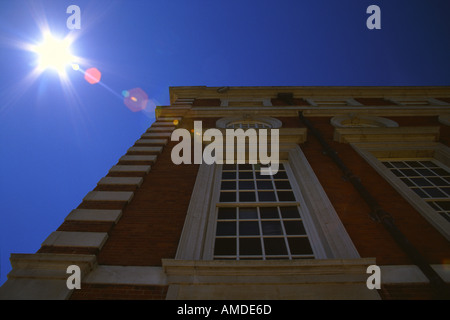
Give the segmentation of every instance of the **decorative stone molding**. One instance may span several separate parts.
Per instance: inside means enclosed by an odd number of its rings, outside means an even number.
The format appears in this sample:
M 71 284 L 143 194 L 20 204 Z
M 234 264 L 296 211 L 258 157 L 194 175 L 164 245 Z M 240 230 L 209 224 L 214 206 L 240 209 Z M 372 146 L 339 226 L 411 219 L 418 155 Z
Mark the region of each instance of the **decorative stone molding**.
M 221 260 L 208 261 L 202 260 L 198 261 L 174 260 L 162 259 L 162 265 L 167 277 L 169 287 L 166 299 L 171 300 L 179 299 L 200 300 L 229 300 L 298 299 L 353 299 L 357 300 L 372 299 L 380 299 L 376 290 L 369 290 L 366 285 L 367 275 L 367 267 L 375 263 L 375 259 L 370 258 L 362 259 L 336 260 L 246 261 L 229 261 Z
M 254 103 L 255 106 L 272 106 L 271 99 L 269 98 L 249 98 L 241 97 L 233 98 L 227 97 L 229 98 L 220 98 L 221 102 L 221 107 L 226 107 L 230 105 L 230 101 L 231 103 L 240 104 L 244 104 L 246 105 Z
M 386 118 L 373 116 L 361 115 L 352 113 L 352 114 L 336 116 L 331 119 L 330 122 L 333 126 L 338 128 L 349 127 L 398 127 L 398 123 L 392 120 Z
M 67 288 L 66 281 L 70 275 L 66 272 L 69 265 L 77 265 L 81 271 L 81 279 L 97 267 L 96 259 L 95 255 L 37 253 L 35 254 L 12 254 L 10 259 L 12 267 L 11 271 L 8 275 L 8 279 L 0 289 L 0 300 L 6 299 L 11 300 L 55 300 L 68 299 L 73 291 Z
M 368 142 L 382 142 L 405 141 L 412 141 L 416 142 L 425 141 L 438 141 L 439 137 L 439 127 L 392 127 L 388 128 L 335 128 L 334 135 L 334 140 L 343 143 Z

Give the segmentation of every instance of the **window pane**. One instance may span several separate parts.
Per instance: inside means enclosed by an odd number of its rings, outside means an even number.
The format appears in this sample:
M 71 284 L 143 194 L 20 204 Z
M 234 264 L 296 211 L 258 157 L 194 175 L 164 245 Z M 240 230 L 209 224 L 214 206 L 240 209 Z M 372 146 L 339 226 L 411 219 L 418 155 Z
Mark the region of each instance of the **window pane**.
M 289 181 L 275 181 L 275 185 L 277 189 L 291 189 L 291 185 L 290 185 Z
M 306 235 L 306 231 L 305 230 L 302 222 L 300 221 L 284 221 L 284 225 L 286 232 L 287 235 Z
M 285 218 L 300 218 L 299 212 L 296 206 L 290 206 L 288 207 L 280 207 L 282 217 Z
M 225 236 L 236 235 L 236 222 L 225 222 L 219 221 L 217 224 L 216 235 L 219 236 Z
M 432 197 L 440 198 L 445 197 L 447 197 L 447 195 L 442 192 L 437 188 L 425 188 L 421 190 L 423 190 Z
M 260 233 L 259 229 L 259 225 L 257 221 L 240 221 L 239 224 L 239 235 L 243 236 L 248 235 L 259 235 Z
M 392 165 L 397 168 L 408 168 L 408 166 L 402 162 L 391 162 Z
M 415 184 L 418 186 L 430 186 L 433 185 L 424 178 L 411 178 L 410 180 Z
M 221 192 L 220 195 L 220 202 L 236 202 L 236 193 L 234 192 Z
M 239 181 L 239 189 L 242 190 L 254 190 L 255 188 L 254 182 L 252 181 Z
M 261 241 L 259 238 L 240 238 L 239 241 L 239 254 L 242 255 L 260 255 L 262 254 Z
M 239 218 L 242 219 L 257 219 L 257 211 L 256 207 L 248 207 L 250 208 L 245 207 L 241 207 L 240 209 L 239 207 Z
M 400 170 L 399 170 L 394 169 L 390 171 L 398 177 L 403 177 L 403 175 L 400 171 Z
M 406 164 L 414 168 L 419 168 L 423 167 L 419 162 L 415 161 L 406 161 Z
M 221 186 L 221 190 L 236 190 L 236 182 L 234 181 L 222 181 Z
M 219 208 L 218 213 L 218 219 L 236 219 L 236 208 Z
M 236 239 L 234 238 L 218 238 L 215 241 L 214 255 L 236 255 Z
M 253 179 L 253 173 L 251 172 L 243 172 L 239 171 L 239 179 Z
M 450 187 L 444 187 L 440 189 L 445 192 L 449 197 L 450 195 Z
M 432 182 L 435 186 L 450 186 L 450 184 L 446 181 L 443 179 L 436 177 L 431 177 L 427 179 Z
M 388 162 L 381 162 L 388 168 L 393 168 L 393 165 Z
M 275 178 L 273 179 L 288 179 L 286 172 L 282 171 L 278 171 L 273 177 Z
M 261 180 L 263 181 L 259 180 L 257 182 L 257 188 L 260 189 L 273 189 L 272 181 L 271 180 L 267 181 Z
M 279 201 L 295 201 L 295 197 L 292 191 L 278 191 L 277 193 Z
M 259 201 L 263 201 L 264 202 L 268 201 L 273 202 L 271 201 L 276 201 L 275 193 L 272 191 L 259 191 L 258 193 Z
M 222 174 L 222 179 L 236 179 L 236 172 L 227 172 L 223 171 Z
M 433 171 L 439 176 L 445 176 L 449 174 L 446 170 L 439 168 L 433 169 Z
M 416 188 L 411 189 L 418 195 L 423 198 L 429 198 L 429 196 L 422 191 L 423 190 Z
M 260 207 L 260 213 L 261 219 L 279 218 L 278 211 L 276 207 Z
M 409 179 L 405 178 L 401 178 L 401 179 L 406 185 L 412 187 L 410 186 L 414 186 L 414 182 L 413 184 Z
M 418 176 L 420 175 L 414 170 L 412 169 L 402 169 L 401 171 L 403 174 L 404 175 L 409 177 Z
M 450 201 L 438 201 L 437 203 L 443 210 L 450 211 Z
M 426 169 L 416 169 L 416 170 L 420 175 L 425 176 L 435 176 L 436 174 L 430 170 Z
M 256 201 L 256 197 L 255 192 L 239 192 L 239 201 L 244 202 L 254 202 Z
M 281 235 L 283 234 L 281 224 L 279 220 L 274 220 L 276 221 L 261 221 L 263 233 L 265 235 Z
M 431 161 L 420 161 L 420 163 L 424 166 L 428 168 L 436 167 L 438 166 Z
M 282 238 L 264 238 L 264 246 L 266 255 L 286 255 L 287 251 L 284 239 Z
M 291 254 L 313 254 L 313 252 L 308 239 L 307 238 L 299 237 L 296 237 L 292 238 L 288 238 L 289 247 L 290 247 Z

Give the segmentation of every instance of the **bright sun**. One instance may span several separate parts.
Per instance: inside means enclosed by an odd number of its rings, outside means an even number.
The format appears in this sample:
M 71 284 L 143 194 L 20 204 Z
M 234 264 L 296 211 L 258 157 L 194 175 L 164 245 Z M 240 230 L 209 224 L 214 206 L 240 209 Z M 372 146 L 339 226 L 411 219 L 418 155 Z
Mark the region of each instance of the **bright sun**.
M 60 39 L 56 38 L 50 34 L 45 34 L 42 41 L 39 45 L 35 46 L 33 51 L 37 53 L 39 57 L 39 68 L 42 70 L 49 68 L 56 70 L 60 74 L 64 74 L 66 66 L 72 64 L 75 59 L 70 50 L 71 42 L 69 38 Z

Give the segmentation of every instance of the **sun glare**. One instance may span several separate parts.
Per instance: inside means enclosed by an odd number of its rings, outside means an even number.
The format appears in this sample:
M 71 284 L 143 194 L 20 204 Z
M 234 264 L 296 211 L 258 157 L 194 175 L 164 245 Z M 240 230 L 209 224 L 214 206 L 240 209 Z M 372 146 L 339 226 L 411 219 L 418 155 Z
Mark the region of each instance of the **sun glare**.
M 50 68 L 56 70 L 60 74 L 64 74 L 66 66 L 72 65 L 75 59 L 70 50 L 71 42 L 69 38 L 59 39 L 55 37 L 50 34 L 45 34 L 42 42 L 38 45 L 34 47 L 34 52 L 38 53 L 38 65 L 39 69 L 44 70 Z

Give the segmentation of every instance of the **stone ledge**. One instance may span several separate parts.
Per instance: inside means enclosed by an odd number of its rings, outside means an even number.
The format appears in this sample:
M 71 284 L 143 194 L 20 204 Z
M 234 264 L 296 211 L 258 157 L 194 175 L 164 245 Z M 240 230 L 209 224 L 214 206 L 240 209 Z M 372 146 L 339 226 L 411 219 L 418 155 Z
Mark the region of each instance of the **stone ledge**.
M 140 137 L 144 139 L 146 138 L 148 139 L 157 138 L 170 138 L 172 133 L 170 132 L 160 132 L 158 133 L 153 132 L 149 133 L 145 133 Z
M 334 135 L 334 140 L 343 143 L 370 142 L 385 142 L 400 141 L 404 142 L 409 141 L 439 141 L 439 127 L 390 127 L 388 128 L 335 128 Z
M 167 121 L 173 122 L 175 120 L 181 121 L 182 119 L 182 117 L 159 117 L 155 120 L 158 122 L 169 122 Z
M 13 270 L 8 274 L 8 279 L 0 289 L 0 300 L 59 300 L 68 299 L 73 291 L 68 289 L 66 283 L 67 279 L 70 275 L 66 273 L 68 265 L 76 265 L 80 267 L 82 279 L 97 266 L 95 255 L 82 255 L 37 253 L 35 254 L 12 254 L 10 259 Z
M 176 127 L 174 126 L 151 126 L 146 132 L 150 133 L 155 132 L 170 132 L 174 130 L 175 130 Z
M 370 299 L 380 299 L 377 291 L 367 289 L 366 282 L 369 275 L 366 272 L 369 265 L 375 264 L 375 259 L 369 258 L 359 259 L 331 260 L 247 261 L 224 261 L 214 260 L 192 261 L 163 259 L 162 264 L 168 280 L 169 287 L 166 299 L 214 299 L 235 299 L 239 300 L 270 299 L 353 299 L 357 300 Z
M 151 169 L 151 165 L 115 165 L 108 171 L 111 173 L 145 173 L 145 174 L 149 173 Z
M 141 145 L 156 145 L 154 146 L 160 145 L 164 146 L 167 145 L 168 141 L 168 139 L 140 139 L 136 141 L 135 144 L 136 145 L 140 146 Z
M 172 120 L 172 122 L 165 122 L 158 121 L 154 122 L 151 126 L 152 127 L 169 127 L 178 126 L 174 124 Z
M 65 247 L 87 247 L 101 249 L 108 237 L 108 233 L 98 232 L 76 232 L 60 231 L 52 232 L 42 244 L 42 246 Z
M 91 191 L 84 197 L 83 201 L 102 201 L 123 202 L 130 202 L 133 197 L 134 193 L 133 192 L 123 191 Z
M 167 285 L 167 279 L 161 267 L 143 266 L 118 266 L 103 265 L 99 266 L 85 278 L 84 283 L 100 284 L 143 285 Z
M 208 279 L 212 276 L 217 277 L 232 277 L 231 282 L 253 283 L 255 280 L 270 283 L 274 281 L 273 277 L 277 278 L 276 283 L 285 282 L 290 284 L 293 276 L 303 282 L 328 282 L 332 277 L 332 281 L 341 280 L 358 282 L 367 280 L 366 270 L 369 265 L 375 264 L 375 259 L 369 258 L 362 258 L 360 259 L 327 259 L 321 260 L 317 259 L 293 260 L 284 261 L 280 260 L 231 261 L 219 260 L 175 260 L 163 259 L 162 263 L 164 270 L 169 277 L 170 282 L 175 280 L 183 282 L 186 280 L 195 278 L 195 283 L 201 283 L 203 279 Z M 289 279 L 277 279 L 286 275 Z
M 98 183 L 98 185 L 128 185 L 137 186 L 139 187 L 143 182 L 143 178 L 139 177 L 103 177 Z
M 119 160 L 119 162 L 138 162 L 136 163 L 147 162 L 153 163 L 157 160 L 157 156 L 155 155 L 124 155 L 126 156 L 122 156 Z
M 107 222 L 111 221 L 117 223 L 120 218 L 122 214 L 122 210 L 113 210 L 91 209 L 73 209 L 65 219 L 67 221 L 103 221 Z
M 130 153 L 137 153 L 154 154 L 160 154 L 162 151 L 163 147 L 159 146 L 155 146 L 147 147 L 137 146 L 139 147 L 133 147 L 129 148 L 127 152 Z

